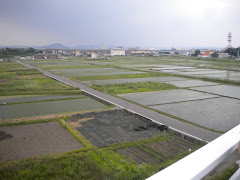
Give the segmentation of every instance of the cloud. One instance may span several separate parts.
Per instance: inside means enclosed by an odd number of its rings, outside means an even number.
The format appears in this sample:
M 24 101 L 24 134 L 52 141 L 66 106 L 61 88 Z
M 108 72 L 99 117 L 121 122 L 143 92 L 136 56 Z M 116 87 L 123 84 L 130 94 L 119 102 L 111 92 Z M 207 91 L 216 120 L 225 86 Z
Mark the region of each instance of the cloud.
M 32 27 L 30 27 L 22 26 L 16 23 L 4 22 L 0 22 L 0 38 L 2 42 L 1 46 L 2 45 L 43 45 L 54 42 L 59 42 L 60 38 L 61 39 L 57 34 L 58 33 L 53 33 L 39 29 L 35 29 Z
M 66 1 L 50 0 L 34 1 L 36 0 L 0 0 L 0 17 L 1 33 L 0 37 L 5 39 L 5 42 L 10 42 L 15 44 L 22 43 L 43 44 L 59 42 L 70 43 L 66 45 L 89 44 L 115 44 L 124 45 L 155 46 L 166 46 L 170 47 L 175 46 L 210 46 L 224 46 L 227 44 L 226 39 L 226 35 L 229 31 L 233 33 L 233 45 L 240 45 L 240 33 L 237 32 L 240 28 L 238 21 L 240 14 L 239 8 L 240 4 L 239 0 L 161 0 L 124 0 L 120 1 L 106 0 L 91 0 L 87 1 L 71 0 Z

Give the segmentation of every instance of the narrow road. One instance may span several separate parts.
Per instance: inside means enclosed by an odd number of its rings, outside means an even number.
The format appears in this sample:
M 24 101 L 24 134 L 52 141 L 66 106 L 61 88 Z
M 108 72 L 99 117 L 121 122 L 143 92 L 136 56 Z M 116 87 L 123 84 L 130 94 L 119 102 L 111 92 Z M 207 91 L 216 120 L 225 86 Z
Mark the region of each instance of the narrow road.
M 137 105 L 124 100 L 104 93 L 91 88 L 83 84 L 74 81 L 64 77 L 59 76 L 47 71 L 41 69 L 26 63 L 20 62 L 22 61 L 16 61 L 19 63 L 29 68 L 33 68 L 38 70 L 44 74 L 56 80 L 72 86 L 75 87 L 80 88 L 80 90 L 88 94 L 97 98 L 125 109 L 148 119 L 159 124 L 167 125 L 170 129 L 175 131 L 197 139 L 203 140 L 209 142 L 215 139 L 221 135 L 220 133 L 213 132 L 181 121 L 164 115 Z

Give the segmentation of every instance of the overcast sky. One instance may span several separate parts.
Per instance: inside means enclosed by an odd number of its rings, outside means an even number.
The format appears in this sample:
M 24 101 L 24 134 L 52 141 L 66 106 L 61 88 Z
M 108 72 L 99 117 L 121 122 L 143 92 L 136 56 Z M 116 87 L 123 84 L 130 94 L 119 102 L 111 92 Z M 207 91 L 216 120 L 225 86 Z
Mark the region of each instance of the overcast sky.
M 83 45 L 111 45 L 159 47 L 189 47 L 193 46 L 224 47 L 227 45 L 227 36 L 228 32 L 232 32 L 232 45 L 236 47 L 240 45 L 240 0 L 120 0 L 36 0 L 0 0 L 0 45 L 45 45 L 53 43 L 61 43 L 68 46 Z

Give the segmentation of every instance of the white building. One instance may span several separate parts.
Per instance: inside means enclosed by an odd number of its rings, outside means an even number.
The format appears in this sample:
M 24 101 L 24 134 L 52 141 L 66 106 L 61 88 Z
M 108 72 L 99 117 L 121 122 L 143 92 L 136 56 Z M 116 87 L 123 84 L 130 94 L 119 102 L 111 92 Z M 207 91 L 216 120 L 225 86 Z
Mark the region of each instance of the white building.
M 110 51 L 110 55 L 113 56 L 125 56 L 125 50 L 121 48 L 115 48 L 115 49 Z
M 219 54 L 219 58 L 229 58 L 230 57 L 229 53 L 217 53 Z
M 90 59 L 97 59 L 98 57 L 96 53 L 92 52 L 90 54 Z
M 82 55 L 82 53 L 78 50 L 75 51 L 75 56 L 78 57 Z
M 20 57 L 20 60 L 26 60 L 26 58 L 24 57 Z

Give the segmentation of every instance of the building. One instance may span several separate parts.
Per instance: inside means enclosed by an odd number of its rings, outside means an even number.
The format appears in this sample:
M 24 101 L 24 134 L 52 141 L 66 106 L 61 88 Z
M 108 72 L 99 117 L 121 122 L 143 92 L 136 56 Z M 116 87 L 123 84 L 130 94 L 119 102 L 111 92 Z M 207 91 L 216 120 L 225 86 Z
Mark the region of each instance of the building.
M 131 55 L 141 55 L 150 54 L 150 51 L 140 50 L 136 50 L 138 51 L 130 51 Z
M 90 59 L 97 59 L 98 57 L 96 53 L 95 52 L 91 52 L 90 55 Z
M 110 54 L 112 56 L 125 56 L 125 50 L 121 48 L 116 48 L 112 50 L 111 49 Z
M 24 57 L 20 57 L 20 60 L 26 60 L 26 58 Z
M 228 34 L 228 46 L 224 49 L 233 48 L 231 44 L 232 39 L 232 35 L 230 31 Z
M 229 58 L 230 57 L 229 53 L 218 53 L 220 59 L 221 58 Z
M 45 59 L 45 56 L 42 54 L 38 55 L 36 55 L 35 54 L 34 59 L 38 59 L 36 60 L 41 59 Z
M 47 59 L 58 59 L 58 55 L 52 54 L 51 55 L 47 55 Z
M 78 50 L 75 51 L 75 56 L 77 57 L 82 56 L 82 53 Z

